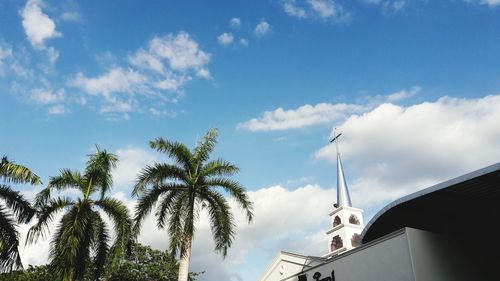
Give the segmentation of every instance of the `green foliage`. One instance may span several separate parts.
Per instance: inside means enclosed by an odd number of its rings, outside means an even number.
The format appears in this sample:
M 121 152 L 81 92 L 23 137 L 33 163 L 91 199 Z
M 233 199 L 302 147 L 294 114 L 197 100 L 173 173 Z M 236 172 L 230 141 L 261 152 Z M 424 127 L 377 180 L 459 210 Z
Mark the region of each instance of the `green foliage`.
M 210 129 L 192 151 L 181 143 L 158 138 L 150 142 L 151 148 L 166 154 L 176 162 L 174 164 L 160 163 L 145 167 L 140 173 L 132 194 L 139 197 L 136 207 L 134 231 L 136 235 L 139 233 L 142 222 L 156 205 L 158 206 L 155 213 L 158 227 L 167 230 L 169 234 L 169 251 L 172 256 L 179 252 L 184 263 L 188 263 L 192 239 L 195 232 L 195 223 L 200 210 L 204 209 L 208 211 L 212 234 L 215 244 L 215 250 L 219 252 L 225 257 L 234 239 L 236 224 L 228 203 L 222 192 L 228 193 L 240 206 L 246 213 L 249 222 L 253 219 L 252 205 L 244 188 L 238 182 L 227 178 L 238 172 L 238 167 L 224 160 L 220 159 L 210 161 L 210 155 L 213 151 L 217 142 L 217 129 Z
M 29 183 L 35 185 L 42 183 L 39 177 L 28 168 L 24 166 L 20 165 L 8 160 L 7 156 L 3 156 L 0 162 L 0 179 L 1 179 L 8 183 Z
M 96 153 L 89 155 L 87 166 L 83 174 L 78 171 L 63 169 L 58 176 L 51 177 L 48 186 L 37 195 L 35 205 L 38 211 L 37 216 L 38 222 L 30 228 L 27 237 L 27 243 L 34 243 L 48 232 L 48 226 L 58 212 L 65 211 L 57 226 L 51 241 L 51 246 L 49 254 L 49 271 L 53 275 L 51 280 L 81 280 L 89 269 L 90 264 L 93 268 L 93 275 L 96 279 L 103 275 L 106 260 L 115 265 L 120 261 L 132 237 L 131 233 L 132 223 L 127 209 L 120 201 L 106 196 L 112 185 L 111 169 L 115 167 L 118 160 L 115 155 L 97 147 Z M 69 189 L 74 189 L 82 196 L 76 199 L 58 196 L 52 199 L 53 190 L 60 192 Z M 108 226 L 101 217 L 101 212 L 108 216 L 116 234 L 115 240 L 112 244 Z
M 107 273 L 98 280 L 109 281 L 176 281 L 178 272 L 178 264 L 176 260 L 164 252 L 152 249 L 148 246 L 144 246 L 140 244 L 135 243 L 131 245 L 129 254 L 117 265 L 107 264 L 104 270 Z M 56 280 L 56 276 L 53 274 L 48 265 L 30 266 L 24 271 L 15 271 L 8 273 L 0 274 L 0 281 L 45 281 Z M 94 281 L 93 274 L 95 267 L 94 263 L 90 263 L 81 281 Z M 195 281 L 197 276 L 203 273 L 191 273 L 189 275 L 189 281 Z
M 44 281 L 53 280 L 52 276 L 49 271 L 47 265 L 41 266 L 36 266 L 34 267 L 30 265 L 26 270 L 22 271 L 13 271 L 9 273 L 0 274 L 0 281 Z
M 130 255 L 119 265 L 112 268 L 106 280 L 111 281 L 146 281 L 150 280 L 167 281 L 176 281 L 178 272 L 178 262 L 172 257 L 164 252 L 150 248 L 149 246 L 145 246 L 138 244 L 134 244 L 131 249 Z M 194 281 L 196 277 L 202 273 L 189 273 L 189 280 Z
M 15 183 L 22 183 L 37 184 L 41 183 L 40 178 L 26 167 L 14 163 L 10 161 L 4 155 L 0 162 L 0 179 L 4 184 L 0 183 L 0 273 L 14 269 L 22 268 L 22 265 L 18 250 L 19 242 L 19 234 L 16 228 L 17 224 L 29 222 L 34 215 L 35 211 L 19 192 L 12 190 L 10 186 L 6 184 Z

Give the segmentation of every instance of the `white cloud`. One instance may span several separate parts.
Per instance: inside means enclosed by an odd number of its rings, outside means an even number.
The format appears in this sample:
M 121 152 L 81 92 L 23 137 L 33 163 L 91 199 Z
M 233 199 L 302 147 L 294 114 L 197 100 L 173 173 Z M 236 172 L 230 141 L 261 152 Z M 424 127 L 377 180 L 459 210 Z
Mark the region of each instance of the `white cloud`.
M 81 19 L 81 14 L 75 11 L 66 11 L 61 14 L 61 18 L 63 21 L 72 22 L 81 22 L 82 18 Z
M 161 37 L 154 37 L 148 44 L 148 48 L 139 50 L 133 55 L 129 57 L 129 61 L 132 65 L 145 70 L 150 70 L 162 74 L 170 72 L 186 73 L 192 71 L 197 72 L 202 71 L 209 71 L 206 67 L 210 60 L 211 55 L 201 50 L 198 43 L 192 39 L 188 33 L 184 32 L 175 35 L 171 34 Z
M 500 132 L 497 128 L 500 123 L 500 95 L 473 99 L 464 99 L 444 97 L 434 102 L 428 102 L 404 107 L 388 103 L 379 106 L 361 115 L 353 115 L 338 126 L 343 135 L 341 150 L 344 159 L 348 159 L 348 166 L 361 177 L 355 180 L 351 186 L 353 193 L 363 200 L 363 205 L 368 206 L 380 203 L 462 174 L 496 162 L 500 159 L 500 152 L 497 147 Z M 316 158 L 335 162 L 335 149 L 333 145 L 327 145 L 315 153 Z
M 388 12 L 397 12 L 401 11 L 407 6 L 408 2 L 408 0 L 361 0 L 361 2 L 368 4 L 376 5 L 382 7 L 383 12 L 387 13 Z
M 267 111 L 262 114 L 261 117 L 252 119 L 243 123 L 238 124 L 238 128 L 242 128 L 252 131 L 270 131 L 296 129 L 319 124 L 328 124 L 342 119 L 351 114 L 365 111 L 364 107 L 359 105 L 339 103 L 341 104 L 333 104 L 322 103 L 315 105 L 311 105 L 307 104 L 296 109 L 286 110 L 279 108 L 273 111 Z
M 240 38 L 239 43 L 240 41 L 240 45 L 245 46 L 245 47 L 249 45 L 249 40 L 245 38 Z
M 117 149 L 116 154 L 119 159 L 117 167 L 113 172 L 114 185 L 118 188 L 122 190 L 130 191 L 133 186 L 138 175 L 141 169 L 147 165 L 152 164 L 156 161 L 158 161 L 158 157 L 150 150 L 146 150 L 138 147 L 128 146 L 128 147 Z
M 54 105 L 49 108 L 48 113 L 51 115 L 60 115 L 65 114 L 69 112 L 67 108 L 63 105 Z
M 366 98 L 366 100 L 368 104 L 367 109 L 372 109 L 374 105 L 375 106 L 379 105 L 383 103 L 393 103 L 409 99 L 417 95 L 421 92 L 422 88 L 419 86 L 413 86 L 412 88 L 406 89 L 401 90 L 387 95 L 380 95 L 370 96 Z
M 324 18 L 336 17 L 339 12 L 339 9 L 335 2 L 330 0 L 308 0 L 309 5 L 310 4 L 311 8 L 319 17 Z
M 276 186 L 260 189 L 256 191 L 249 192 L 249 197 L 254 203 L 255 220 L 248 225 L 243 215 L 232 201 L 231 205 L 237 221 L 238 229 L 234 244 L 229 250 L 227 259 L 223 260 L 214 253 L 210 229 L 202 215 L 194 243 L 192 259 L 193 269 L 208 270 L 204 278 L 208 280 L 219 280 L 223 276 L 233 276 L 239 273 L 234 269 L 239 266 L 249 267 L 245 262 L 246 256 L 251 252 L 273 257 L 280 250 L 284 250 L 314 254 L 324 254 L 327 248 L 326 235 L 322 235 L 324 240 L 317 243 L 312 243 L 306 246 L 305 243 L 297 243 L 295 238 L 299 235 L 301 241 L 306 237 L 312 236 L 328 226 L 328 212 L 333 209 L 332 205 L 335 199 L 334 190 L 326 190 L 314 185 L 309 185 L 291 191 L 281 186 Z M 248 269 L 258 276 L 264 268 Z M 300 208 L 292 208 L 288 206 L 300 206 Z M 201 223 L 202 219 L 206 223 Z
M 314 105 L 306 104 L 295 109 L 285 110 L 281 107 L 273 111 L 267 111 L 261 114 L 260 118 L 253 118 L 245 122 L 237 124 L 237 128 L 242 129 L 246 129 L 250 131 L 274 131 L 304 128 L 310 126 L 322 124 L 328 124 L 343 121 L 352 114 L 363 113 L 382 103 L 389 102 L 394 102 L 409 98 L 417 94 L 421 91 L 421 87 L 415 86 L 408 90 L 403 90 L 387 95 L 368 96 L 366 104 L 353 104 L 339 103 L 335 104 L 325 103 L 321 103 Z
M 295 0 L 288 0 L 283 2 L 283 9 L 287 15 L 299 18 L 307 18 L 307 13 L 305 9 L 306 8 L 304 8 L 297 6 L 296 2 L 298 2 Z
M 202 68 L 200 69 L 196 72 L 196 74 L 197 76 L 205 79 L 210 79 L 212 78 L 210 72 L 207 68 Z
M 231 18 L 229 22 L 230 24 L 230 26 L 237 28 L 239 28 L 241 25 L 241 19 L 236 17 L 235 18 Z
M 37 243 L 26 245 L 25 244 L 27 233 L 30 227 L 36 223 L 36 219 L 32 223 L 28 224 L 21 224 L 18 229 L 20 234 L 21 245 L 19 248 L 20 256 L 24 267 L 27 268 L 28 265 L 42 265 L 47 264 L 50 247 L 50 239 L 38 239 Z
M 231 33 L 227 33 L 225 32 L 218 36 L 217 40 L 219 44 L 226 46 L 232 43 L 234 39 L 234 37 Z
M 154 86 L 159 89 L 164 90 L 173 91 L 177 91 L 187 82 L 191 80 L 191 77 L 183 76 L 173 76 L 171 77 L 167 77 L 162 80 L 156 82 Z M 205 74 L 203 73 L 199 73 L 198 76 L 209 75 L 209 73 Z M 199 70 L 202 71 L 204 70 Z
M 492 7 L 500 5 L 500 0 L 463 0 L 464 2 L 471 3 L 475 3 L 483 5 L 486 5 Z
M 115 117 L 117 116 L 113 116 L 109 118 L 112 120 L 122 119 L 127 120 L 131 117 L 127 114 L 137 110 L 136 107 L 136 102 L 133 100 L 124 100 L 113 97 L 111 98 L 110 98 L 106 104 L 102 105 L 100 109 L 100 113 L 112 113 L 123 114 L 120 119 Z
M 282 3 L 282 8 L 285 13 L 290 16 L 303 19 L 308 18 L 314 19 L 331 20 L 336 22 L 340 22 L 348 20 L 350 18 L 350 14 L 344 9 L 342 5 L 333 0 L 283 0 Z
M 398 0 L 400 1 L 394 1 L 392 4 L 392 9 L 397 12 L 398 11 L 402 10 L 406 5 L 407 2 L 402 0 Z
M 493 6 L 500 5 L 500 0 L 481 0 L 481 4 L 485 4 L 491 6 Z
M 46 50 L 47 57 L 50 64 L 51 65 L 53 65 L 55 63 L 59 56 L 59 52 L 54 48 L 52 47 L 48 47 Z
M 266 21 L 265 20 L 261 20 L 256 26 L 254 30 L 254 34 L 257 36 L 264 36 L 270 33 L 272 28 L 270 24 Z
M 60 89 L 56 91 L 49 88 L 38 88 L 32 90 L 29 94 L 29 99 L 38 105 L 45 106 L 49 115 L 61 115 L 69 113 L 69 109 L 64 105 L 68 101 L 66 93 L 64 89 Z
M 27 78 L 32 75 L 32 71 L 27 68 L 26 64 L 22 59 L 26 57 L 23 53 L 21 48 L 21 50 L 16 49 L 15 51 L 9 44 L 5 43 L 0 40 L 0 78 L 8 75 L 13 74 L 21 78 Z
M 210 54 L 203 51 L 195 41 L 184 31 L 176 35 L 170 34 L 160 37 L 155 37 L 149 41 L 147 47 L 140 49 L 128 56 L 124 66 L 117 66 L 119 62 L 108 68 L 105 73 L 94 77 L 88 77 L 80 72 L 68 81 L 68 85 L 78 89 L 85 94 L 95 97 L 100 98 L 101 104 L 100 113 L 152 112 L 147 109 L 153 107 L 148 103 L 155 102 L 174 102 L 184 94 L 182 87 L 196 76 L 205 79 L 211 79 L 211 75 L 207 66 L 210 60 Z
M 111 98 L 113 93 L 132 93 L 136 91 L 146 82 L 147 78 L 136 71 L 132 69 L 125 69 L 118 67 L 109 69 L 108 72 L 95 78 L 87 78 L 82 73 L 78 73 L 75 78 L 70 81 L 68 85 L 79 88 L 92 95 L 101 95 L 107 98 Z
M 63 101 L 65 98 L 65 92 L 62 90 L 55 93 L 52 90 L 48 89 L 34 89 L 31 93 L 30 98 L 34 101 L 40 104 L 46 105 L 47 104 L 52 104 Z
M 140 68 L 146 68 L 156 72 L 160 74 L 164 74 L 166 72 L 166 68 L 161 59 L 157 56 L 152 53 L 142 49 L 138 50 L 134 55 L 129 58 L 129 61 L 131 64 Z
M 1 64 L 4 59 L 12 57 L 12 49 L 9 47 L 4 47 L 0 45 L 0 62 Z
M 6 61 L 11 58 L 12 58 L 12 49 L 9 47 L 5 47 L 0 44 L 0 77 L 4 76 L 6 71 L 7 65 Z
M 56 26 L 53 20 L 46 14 L 41 10 L 45 3 L 41 0 L 28 0 L 24 8 L 21 13 L 23 19 L 22 23 L 27 37 L 31 44 L 36 48 L 45 48 L 45 41 L 49 39 L 59 37 L 63 35 L 56 30 Z
M 407 99 L 414 96 L 420 92 L 421 91 L 421 87 L 417 86 L 415 86 L 410 89 L 411 90 L 402 90 L 392 94 L 390 94 L 387 96 L 386 97 L 386 101 L 391 103 L 394 102 L 402 100 Z
M 90 95 L 104 98 L 100 110 L 101 113 L 111 113 L 109 112 L 124 113 L 132 112 L 138 110 L 135 105 L 136 101 L 134 97 L 136 93 L 147 87 L 147 77 L 131 69 L 125 69 L 117 67 L 111 69 L 106 73 L 100 76 L 93 78 L 86 77 L 81 73 L 77 74 L 73 79 L 69 81 L 68 85 L 79 89 Z
M 198 70 L 204 68 L 206 64 L 208 64 L 210 60 L 210 55 L 199 48 L 199 44 L 191 38 L 189 34 L 185 32 L 181 32 L 174 36 L 173 34 L 169 34 L 163 37 L 156 37 L 151 40 L 149 44 L 149 52 L 156 57 L 167 60 L 171 68 L 176 71 Z
M 190 271 L 206 271 L 202 278 L 206 280 L 233 280 L 241 277 L 236 268 L 240 266 L 249 267 L 246 259 L 249 254 L 258 251 L 261 255 L 272 257 L 280 250 L 286 250 L 304 253 L 320 255 L 325 253 L 327 248 L 326 236 L 323 231 L 328 227 L 328 214 L 332 209 L 336 197 L 334 189 L 324 189 L 316 185 L 307 185 L 291 191 L 282 186 L 274 186 L 248 192 L 250 200 L 254 202 L 254 209 L 255 219 L 251 224 L 247 224 L 246 218 L 234 202 L 230 199 L 230 204 L 237 223 L 237 232 L 234 243 L 228 252 L 228 256 L 224 259 L 213 251 L 214 247 L 211 232 L 206 214 L 202 212 L 198 221 L 193 245 Z M 158 249 L 166 249 L 168 238 L 166 231 L 157 229 L 155 218 L 151 216 L 145 220 L 139 241 Z M 261 268 L 249 268 L 257 276 L 265 269 Z M 289 208 L 289 206 L 300 206 L 300 208 Z M 133 206 L 134 202 L 130 202 L 128 206 Z M 295 239 L 300 236 L 300 243 Z M 250 280 L 247 276 L 246 280 Z
M 166 109 L 160 109 L 153 107 L 152 107 L 147 110 L 153 115 L 156 116 L 165 116 L 173 118 L 177 116 L 178 116 L 179 113 L 174 111 L 164 110 Z

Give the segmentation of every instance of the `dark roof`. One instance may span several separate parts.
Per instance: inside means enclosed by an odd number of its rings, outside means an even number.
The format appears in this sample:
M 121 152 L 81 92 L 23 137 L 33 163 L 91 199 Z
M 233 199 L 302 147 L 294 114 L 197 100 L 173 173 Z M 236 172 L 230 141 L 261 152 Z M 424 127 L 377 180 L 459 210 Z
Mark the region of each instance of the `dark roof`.
M 376 214 L 366 226 L 362 234 L 362 242 L 366 243 L 404 227 L 410 227 L 434 232 L 451 234 L 456 233 L 465 234 L 474 232 L 474 238 L 483 235 L 488 238 L 496 229 L 500 216 L 500 162 L 487 167 L 444 182 L 401 198 L 389 204 Z

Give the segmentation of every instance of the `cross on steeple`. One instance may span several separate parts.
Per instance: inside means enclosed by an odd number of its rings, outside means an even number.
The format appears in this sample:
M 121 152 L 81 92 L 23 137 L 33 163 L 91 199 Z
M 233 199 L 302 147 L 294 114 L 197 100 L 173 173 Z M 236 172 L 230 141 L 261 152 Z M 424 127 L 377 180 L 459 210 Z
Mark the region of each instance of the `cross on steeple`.
M 330 229 L 326 232 L 328 240 L 328 252 L 324 257 L 329 257 L 354 248 L 359 245 L 359 235 L 363 232 L 364 225 L 362 216 L 363 210 L 352 207 L 349 193 L 343 169 L 339 147 L 339 140 L 342 133 L 338 133 L 336 127 L 333 136 L 329 143 L 335 142 L 337 158 L 337 201 L 334 205 L 335 208 L 329 215 L 331 219 Z
M 343 133 L 338 133 L 340 134 L 336 135 L 336 127 L 334 130 L 334 136 L 335 134 L 334 138 L 329 142 L 331 143 L 335 141 L 336 141 L 337 145 L 338 143 L 338 139 L 342 134 Z

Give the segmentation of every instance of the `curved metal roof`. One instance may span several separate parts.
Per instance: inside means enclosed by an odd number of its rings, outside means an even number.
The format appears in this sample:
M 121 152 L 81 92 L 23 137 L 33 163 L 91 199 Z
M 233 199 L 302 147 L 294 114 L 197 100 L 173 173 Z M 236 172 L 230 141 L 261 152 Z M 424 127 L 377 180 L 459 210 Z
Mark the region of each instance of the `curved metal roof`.
M 409 227 L 441 233 L 455 233 L 459 230 L 462 234 L 474 231 L 474 237 L 482 235 L 488 235 L 496 229 L 500 212 L 500 163 L 498 163 L 427 188 L 399 199 L 389 204 L 377 213 L 366 226 L 361 235 L 363 244 L 405 227 Z

